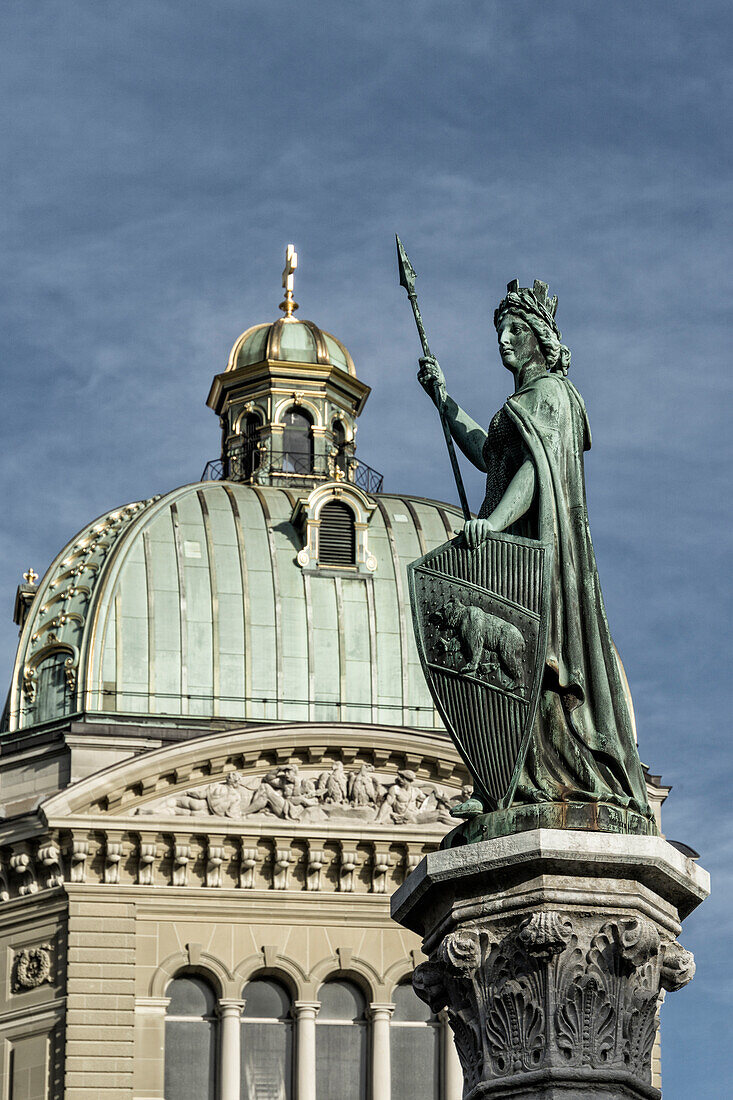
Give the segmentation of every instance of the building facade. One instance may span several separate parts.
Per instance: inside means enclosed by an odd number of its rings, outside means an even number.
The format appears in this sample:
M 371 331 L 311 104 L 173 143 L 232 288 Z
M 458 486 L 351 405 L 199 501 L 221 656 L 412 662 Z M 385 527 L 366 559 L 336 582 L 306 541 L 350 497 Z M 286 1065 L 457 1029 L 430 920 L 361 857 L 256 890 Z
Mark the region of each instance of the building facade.
M 79 532 L 38 579 L 29 573 L 17 593 L 15 615 L 21 633 L 0 740 L 0 926 L 2 975 L 0 1097 L 17 1100 L 459 1100 L 463 1085 L 449 1030 L 413 993 L 408 979 L 419 957 L 419 940 L 389 921 L 389 895 L 451 826 L 450 807 L 462 799 L 469 779 L 431 703 L 412 639 L 405 566 L 461 529 L 460 512 L 448 504 L 383 492 L 381 476 L 356 456 L 356 421 L 369 394 L 343 344 L 311 322 L 296 320 L 289 252 L 281 319 L 246 329 L 213 382 L 208 402 L 221 421 L 222 451 L 200 482 L 110 511 Z M 666 790 L 651 776 L 649 793 L 659 807 Z

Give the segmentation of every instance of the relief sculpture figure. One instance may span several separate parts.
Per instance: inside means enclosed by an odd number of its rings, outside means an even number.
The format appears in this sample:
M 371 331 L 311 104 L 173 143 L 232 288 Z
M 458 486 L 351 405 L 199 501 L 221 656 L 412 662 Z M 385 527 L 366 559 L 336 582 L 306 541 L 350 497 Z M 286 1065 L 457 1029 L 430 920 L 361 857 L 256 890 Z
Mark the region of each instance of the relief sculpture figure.
M 461 671 L 466 674 L 476 672 L 483 661 L 487 661 L 492 669 L 500 668 L 506 675 L 509 686 L 515 688 L 522 683 L 522 666 L 525 644 L 523 635 L 514 625 L 474 604 L 467 604 L 455 595 L 444 604 L 443 611 L 446 626 L 457 635 L 462 651 L 468 660 Z
M 448 394 L 443 372 L 432 354 L 421 357 L 418 380 L 439 409 L 441 420 L 462 453 L 486 475 L 486 492 L 477 518 L 467 518 L 462 536 L 411 566 L 418 647 L 435 700 L 450 719 L 450 692 L 435 687 L 440 644 L 454 651 L 453 671 L 444 652 L 443 663 L 453 676 L 480 672 L 487 659 L 502 676 L 486 681 L 494 696 L 532 682 L 534 660 L 538 665 L 533 716 L 523 738 L 511 784 L 491 791 L 478 748 L 469 763 L 475 778 L 474 796 L 455 811 L 459 817 L 522 804 L 575 802 L 611 804 L 650 819 L 646 787 L 637 751 L 631 702 L 621 664 L 610 636 L 587 517 L 583 457 L 592 444 L 584 400 L 567 376 L 570 358 L 555 319 L 557 299 L 548 297 L 547 285 L 536 280 L 532 289 L 521 288 L 512 281 L 494 316 L 502 365 L 513 375 L 514 391 L 484 429 Z M 529 582 L 516 572 L 535 546 L 545 549 L 547 599 L 532 610 Z M 504 570 L 504 595 L 482 590 L 479 574 L 492 553 Z M 433 639 L 427 622 L 430 615 L 444 619 L 443 641 Z M 451 634 L 457 635 L 466 664 L 457 666 Z M 500 716 L 485 737 L 501 737 Z M 515 557 L 496 558 L 500 541 Z M 447 562 L 445 585 L 434 562 Z M 449 588 L 451 569 L 460 583 Z M 518 591 L 530 592 L 522 604 Z

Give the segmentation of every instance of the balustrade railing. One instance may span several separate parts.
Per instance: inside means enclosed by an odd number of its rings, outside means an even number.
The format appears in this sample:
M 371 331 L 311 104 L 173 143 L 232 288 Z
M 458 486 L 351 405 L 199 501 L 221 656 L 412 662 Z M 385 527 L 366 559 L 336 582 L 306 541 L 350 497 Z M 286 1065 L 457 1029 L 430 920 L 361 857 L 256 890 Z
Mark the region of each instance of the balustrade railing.
M 339 477 L 339 472 L 343 479 L 357 486 L 367 493 L 374 494 L 382 491 L 384 476 L 378 471 L 362 461 L 355 458 L 347 458 L 345 462 L 346 469 L 338 462 L 334 465 L 328 460 L 290 453 L 282 453 L 274 455 L 269 463 L 265 462 L 256 470 L 264 480 L 269 476 L 286 479 L 293 485 L 309 484 L 313 480 L 326 480 Z M 201 476 L 201 481 L 224 480 L 227 476 L 225 464 L 222 458 L 208 461 Z M 229 477 L 233 480 L 248 482 L 252 478 L 241 476 L 239 470 L 242 464 L 234 455 L 230 460 Z

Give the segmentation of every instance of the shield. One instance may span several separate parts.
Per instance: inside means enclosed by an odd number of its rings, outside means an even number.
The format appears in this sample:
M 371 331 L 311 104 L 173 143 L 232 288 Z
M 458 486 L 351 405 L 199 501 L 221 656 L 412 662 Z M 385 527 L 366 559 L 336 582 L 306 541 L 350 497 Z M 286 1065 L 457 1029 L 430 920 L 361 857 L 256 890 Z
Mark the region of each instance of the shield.
M 526 754 L 539 696 L 547 644 L 551 547 L 536 541 L 494 532 L 475 548 L 469 549 L 461 535 L 407 566 L 416 642 L 423 670 L 438 711 L 483 796 L 492 809 L 510 806 Z

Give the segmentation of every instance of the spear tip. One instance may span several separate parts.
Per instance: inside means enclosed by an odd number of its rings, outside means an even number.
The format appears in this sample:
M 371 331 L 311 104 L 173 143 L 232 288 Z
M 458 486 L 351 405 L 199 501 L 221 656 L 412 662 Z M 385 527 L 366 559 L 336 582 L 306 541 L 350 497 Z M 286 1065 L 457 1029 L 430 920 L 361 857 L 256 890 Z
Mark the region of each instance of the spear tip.
M 395 234 L 396 240 L 398 260 L 399 277 L 400 285 L 404 287 L 409 293 L 414 292 L 416 273 L 412 266 L 399 236 Z

